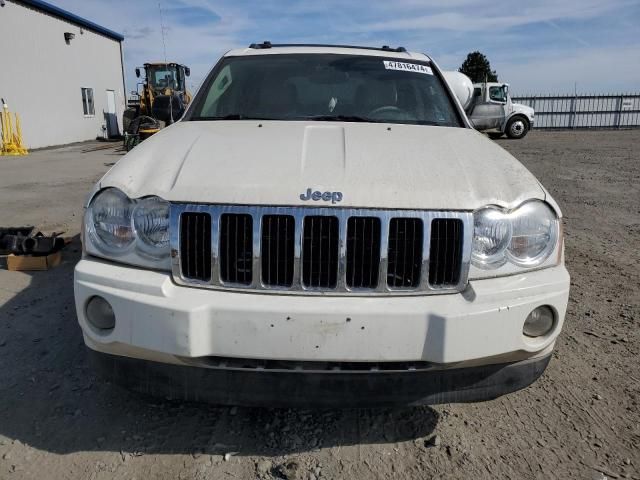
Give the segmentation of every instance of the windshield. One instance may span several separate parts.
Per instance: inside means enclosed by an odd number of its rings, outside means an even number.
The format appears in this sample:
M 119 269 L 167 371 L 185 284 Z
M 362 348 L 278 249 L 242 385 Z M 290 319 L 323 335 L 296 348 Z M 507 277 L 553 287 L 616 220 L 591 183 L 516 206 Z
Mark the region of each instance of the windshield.
M 409 62 L 382 57 L 327 54 L 280 54 L 224 58 L 207 80 L 196 98 L 190 120 L 244 119 L 362 121 L 450 126 L 461 126 L 461 122 L 446 90 L 427 62 Z
M 182 80 L 178 73 L 177 67 L 168 65 L 158 65 L 154 66 L 149 66 L 147 72 L 149 82 L 154 90 L 156 90 L 168 88 L 174 90 L 185 90 L 182 86 Z

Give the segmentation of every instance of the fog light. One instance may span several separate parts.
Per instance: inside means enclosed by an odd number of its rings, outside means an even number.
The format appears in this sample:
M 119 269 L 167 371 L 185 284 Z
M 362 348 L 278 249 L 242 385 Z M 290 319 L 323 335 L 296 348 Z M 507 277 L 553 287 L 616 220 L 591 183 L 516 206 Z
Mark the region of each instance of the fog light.
M 529 337 L 537 337 L 545 335 L 550 332 L 554 325 L 555 316 L 553 310 L 548 306 L 542 306 L 535 309 L 529 314 L 524 323 L 523 334 Z
M 86 315 L 90 324 L 96 328 L 102 330 L 109 330 L 115 328 L 115 315 L 111 306 L 103 297 L 95 296 L 88 301 L 86 308 Z

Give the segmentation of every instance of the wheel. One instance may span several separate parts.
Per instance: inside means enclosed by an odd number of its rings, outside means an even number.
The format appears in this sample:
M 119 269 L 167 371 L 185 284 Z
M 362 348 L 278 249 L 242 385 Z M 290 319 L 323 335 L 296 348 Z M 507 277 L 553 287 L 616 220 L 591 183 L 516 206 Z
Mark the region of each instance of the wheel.
M 140 139 L 138 134 L 131 134 L 127 133 L 125 134 L 124 143 L 124 147 L 127 152 L 131 150 L 137 145 L 140 143 Z
M 502 132 L 492 132 L 488 133 L 489 138 L 490 138 L 494 140 L 502 138 L 503 134 Z
M 524 117 L 520 116 L 513 116 L 508 122 L 506 126 L 506 133 L 509 138 L 514 139 L 521 139 L 525 137 L 528 132 L 529 128 L 529 122 Z
M 123 114 L 123 132 L 133 133 L 130 130 L 131 123 L 135 118 L 139 116 L 138 109 L 131 107 L 125 110 Z

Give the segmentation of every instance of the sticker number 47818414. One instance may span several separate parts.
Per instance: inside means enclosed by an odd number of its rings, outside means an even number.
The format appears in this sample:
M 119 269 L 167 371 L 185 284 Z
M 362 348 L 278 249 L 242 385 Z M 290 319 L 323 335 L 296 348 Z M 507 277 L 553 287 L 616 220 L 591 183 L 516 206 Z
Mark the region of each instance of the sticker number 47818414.
M 429 66 L 418 64 L 394 61 L 383 61 L 386 70 L 394 70 L 412 72 L 433 75 L 432 69 Z

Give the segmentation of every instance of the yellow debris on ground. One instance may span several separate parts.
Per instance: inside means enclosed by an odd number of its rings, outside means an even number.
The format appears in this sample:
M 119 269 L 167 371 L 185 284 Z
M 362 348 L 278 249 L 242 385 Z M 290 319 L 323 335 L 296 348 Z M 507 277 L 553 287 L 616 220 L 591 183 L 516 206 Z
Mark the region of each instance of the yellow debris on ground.
M 8 109 L 8 105 L 3 102 L 2 109 L 0 113 L 0 124 L 1 134 L 0 155 L 27 155 L 28 151 L 23 142 L 19 116 L 17 113 L 13 114 L 13 118 Z

